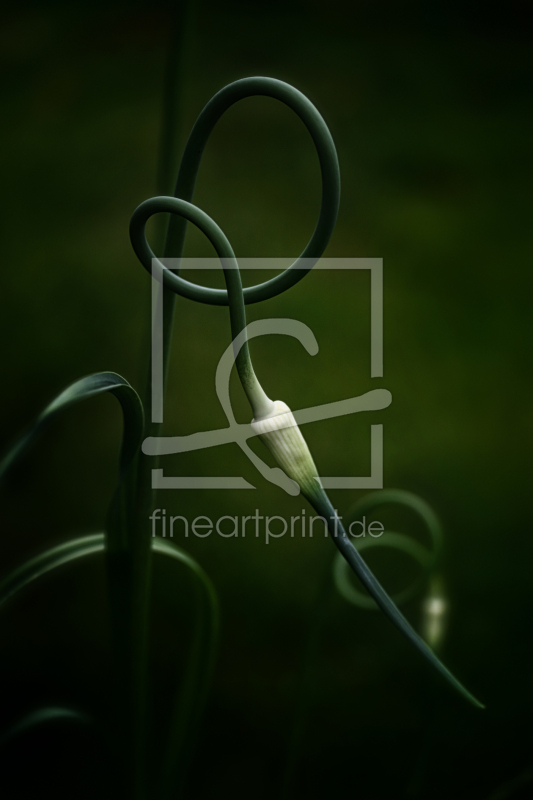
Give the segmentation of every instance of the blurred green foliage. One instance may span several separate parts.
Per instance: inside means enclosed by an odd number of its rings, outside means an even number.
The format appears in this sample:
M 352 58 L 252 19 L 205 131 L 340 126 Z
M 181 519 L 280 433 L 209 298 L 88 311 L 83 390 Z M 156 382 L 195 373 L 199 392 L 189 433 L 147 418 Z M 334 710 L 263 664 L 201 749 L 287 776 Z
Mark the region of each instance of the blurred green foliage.
M 389 410 L 310 425 L 305 433 L 322 474 L 369 474 L 369 423 L 384 423 L 385 485 L 419 492 L 442 516 L 446 538 L 445 574 L 452 610 L 444 659 L 489 708 L 481 714 L 462 704 L 428 676 L 426 666 L 381 616 L 348 607 L 339 597 L 329 610 L 298 781 L 302 797 L 334 796 L 349 788 L 365 798 L 401 796 L 412 780 L 424 740 L 429 742 L 420 797 L 484 797 L 530 764 L 531 690 L 530 577 L 533 549 L 529 516 L 531 431 L 529 174 L 532 115 L 524 97 L 530 80 L 530 49 L 512 4 L 494 18 L 455 4 L 418 5 L 324 3 L 220 4 L 199 1 L 187 35 L 180 118 L 180 150 L 199 111 L 216 90 L 239 77 L 261 73 L 291 82 L 317 104 L 337 142 L 342 178 L 341 214 L 327 256 L 383 256 L 385 282 L 384 379 L 369 378 L 369 275 L 315 272 L 285 295 L 249 310 L 249 319 L 289 315 L 310 325 L 321 347 L 313 360 L 285 336 L 253 341 L 254 364 L 266 391 L 295 409 L 354 396 L 381 385 L 394 395 Z M 20 4 L 6 15 L 0 36 L 2 127 L 2 253 L 0 322 L 3 347 L 0 440 L 7 445 L 58 391 L 93 370 L 115 370 L 140 389 L 145 379 L 150 283 L 128 244 L 128 221 L 135 206 L 155 192 L 165 53 L 173 10 L 168 4 Z M 308 612 L 334 548 L 324 539 L 224 539 L 177 541 L 198 558 L 220 590 L 223 618 L 220 664 L 189 794 L 208 797 L 270 797 L 278 792 Z M 204 156 L 194 200 L 222 226 L 238 256 L 296 257 L 312 233 L 320 197 L 318 166 L 311 141 L 297 118 L 274 101 L 255 97 L 234 107 L 216 127 Z M 102 565 L 94 563 L 42 582 L 2 615 L 2 718 L 6 720 L 43 698 L 72 699 L 105 713 L 107 660 L 105 584 Z M 43 439 L 2 489 L 0 559 L 2 570 L 72 533 L 101 530 L 116 476 L 121 416 L 111 400 L 103 398 L 68 413 Z M 227 310 L 179 301 L 165 419 L 167 433 L 183 434 L 225 425 L 214 389 L 214 369 L 230 338 Z M 255 492 L 167 492 L 159 501 L 169 514 L 197 515 L 299 514 L 303 505 L 264 482 L 236 446 L 164 459 L 165 475 L 242 475 L 258 488 Z M 165 565 L 155 573 L 154 660 L 155 749 L 164 729 L 166 695 L 178 679 L 188 630 L 189 585 Z M 405 563 L 373 556 L 375 572 L 401 583 Z M 213 255 L 198 231 L 188 231 L 186 256 Z M 74 781 L 90 769 L 68 734 L 59 743 L 76 753 Z M 36 758 L 57 740 L 33 735 L 25 758 Z M 236 381 L 232 385 L 237 418 L 248 422 L 248 406 Z M 391 516 L 391 526 L 420 535 L 414 519 Z M 343 514 L 356 496 L 337 490 L 332 499 Z M 432 738 L 426 733 L 429 708 L 437 708 Z M 221 286 L 219 273 L 190 277 Z M 81 781 L 76 797 L 90 797 L 95 790 Z M 421 599 L 405 608 L 416 623 Z M 337 762 L 340 741 L 347 761 Z

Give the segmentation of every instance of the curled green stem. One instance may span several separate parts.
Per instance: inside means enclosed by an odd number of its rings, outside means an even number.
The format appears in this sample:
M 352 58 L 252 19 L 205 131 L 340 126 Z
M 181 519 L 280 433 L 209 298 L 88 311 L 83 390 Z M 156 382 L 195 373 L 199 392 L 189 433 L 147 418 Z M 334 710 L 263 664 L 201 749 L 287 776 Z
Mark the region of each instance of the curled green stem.
M 230 107 L 242 99 L 254 96 L 270 97 L 284 103 L 300 117 L 310 134 L 317 150 L 322 178 L 322 199 L 318 221 L 311 238 L 298 259 L 286 270 L 269 281 L 243 290 L 244 304 L 254 303 L 271 298 L 293 286 L 307 274 L 325 250 L 333 231 L 337 218 L 340 196 L 340 175 L 336 149 L 327 125 L 313 104 L 299 91 L 285 82 L 266 77 L 252 77 L 236 81 L 223 88 L 205 106 L 192 129 L 183 155 L 175 190 L 175 197 L 190 202 L 193 196 L 197 176 L 202 156 L 210 135 L 217 122 Z M 176 293 L 203 303 L 225 305 L 229 304 L 229 291 L 202 287 L 185 280 L 174 271 L 165 275 L 165 284 L 161 289 L 158 303 L 163 315 L 163 384 L 166 386 Z M 163 257 L 178 259 L 182 257 L 188 218 L 184 215 L 171 217 Z M 139 478 L 139 489 L 142 493 L 150 477 L 149 471 L 154 462 L 144 458 Z M 150 274 L 152 270 L 151 252 L 148 247 L 141 261 Z M 141 234 L 136 228 L 136 222 L 132 221 L 131 235 L 138 240 Z M 157 435 L 159 423 L 153 423 L 148 430 L 148 435 Z M 145 397 L 151 397 L 150 378 L 148 380 Z
M 203 211 L 185 200 L 169 197 L 156 197 L 143 202 L 135 211 L 132 217 L 130 228 L 132 244 L 140 262 L 151 265 L 154 258 L 158 264 L 158 273 L 162 276 L 163 284 L 172 288 L 173 280 L 176 276 L 156 259 L 150 248 L 145 235 L 145 227 L 148 220 L 152 215 L 162 212 L 171 212 L 176 216 L 192 222 L 204 233 L 212 244 L 221 262 L 227 287 L 232 337 L 234 341 L 246 327 L 246 317 L 240 271 L 232 248 L 227 238 L 219 226 Z M 256 416 L 265 416 L 272 410 L 273 404 L 262 388 L 255 374 L 250 357 L 248 342 L 246 339 L 236 354 L 236 366 L 242 385 Z
M 191 202 L 203 152 L 213 128 L 225 112 L 238 101 L 253 96 L 263 96 L 273 98 L 284 103 L 298 115 L 308 129 L 317 150 L 322 178 L 322 194 L 321 207 L 317 224 L 311 238 L 298 259 L 285 271 L 265 283 L 244 289 L 244 303 L 255 303 L 273 297 L 294 285 L 306 275 L 325 250 L 333 231 L 337 218 L 340 195 L 340 174 L 335 146 L 327 125 L 313 104 L 299 91 L 285 82 L 266 77 L 251 77 L 234 82 L 221 90 L 209 101 L 200 114 L 192 130 L 184 152 L 176 185 L 175 196 Z M 176 293 L 204 303 L 220 305 L 228 305 L 228 291 L 200 287 L 173 275 L 168 284 Z M 171 218 L 164 257 L 181 258 L 187 223 L 187 218 Z

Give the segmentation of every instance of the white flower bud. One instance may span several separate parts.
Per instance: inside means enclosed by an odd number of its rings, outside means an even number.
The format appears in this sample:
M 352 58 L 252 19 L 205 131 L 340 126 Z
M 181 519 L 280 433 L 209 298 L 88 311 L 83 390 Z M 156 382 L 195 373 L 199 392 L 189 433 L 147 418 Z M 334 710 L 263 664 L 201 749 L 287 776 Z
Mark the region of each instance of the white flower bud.
M 321 489 L 317 469 L 305 440 L 289 407 L 282 401 L 274 401 L 274 407 L 271 413 L 264 417 L 252 421 L 251 426 L 253 430 L 270 451 L 277 463 L 291 479 L 296 482 L 305 496 L 316 495 Z

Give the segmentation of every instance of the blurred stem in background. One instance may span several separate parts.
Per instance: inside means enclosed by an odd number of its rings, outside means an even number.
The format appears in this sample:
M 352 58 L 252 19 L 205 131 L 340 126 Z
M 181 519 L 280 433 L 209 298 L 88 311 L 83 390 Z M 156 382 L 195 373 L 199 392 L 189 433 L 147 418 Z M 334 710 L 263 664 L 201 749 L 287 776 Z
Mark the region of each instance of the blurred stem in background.
M 116 676 L 132 674 L 126 703 L 132 712 L 131 725 L 126 725 L 125 738 L 133 737 L 125 771 L 132 779 L 131 794 L 137 800 L 149 797 L 149 774 L 147 761 L 149 721 L 148 714 L 148 695 L 149 623 L 152 565 L 152 552 L 149 525 L 150 508 L 154 506 L 151 482 L 152 461 L 139 452 L 136 488 L 133 493 L 135 509 L 130 515 L 133 523 L 127 533 L 128 541 L 122 556 L 110 573 L 110 593 L 116 650 Z M 158 194 L 170 194 L 177 172 L 179 137 L 183 99 L 183 81 L 186 59 L 186 44 L 190 38 L 192 3 L 182 0 L 173 5 L 163 84 L 163 106 L 156 183 Z M 149 364 L 144 395 L 145 420 L 146 430 L 151 426 L 151 362 Z M 159 215 L 156 220 L 155 237 L 158 248 L 162 247 L 168 223 L 167 215 Z M 182 728 L 187 715 L 176 708 L 171 723 L 172 730 Z M 171 733 L 169 740 L 171 746 L 180 740 L 179 733 Z M 185 770 L 185 761 L 176 752 L 175 761 Z M 147 336 L 151 341 L 152 331 L 151 325 L 147 327 Z M 192 647 L 195 654 L 201 647 L 196 645 Z M 166 775 L 173 774 L 167 766 Z M 200 628 L 204 624 L 199 616 Z M 200 706 L 206 701 L 201 697 Z M 171 753 L 166 756 L 167 764 Z
M 188 0 L 182 0 L 174 4 L 174 16 L 169 41 L 164 79 L 163 96 L 163 109 L 157 169 L 156 194 L 162 196 L 172 195 L 178 170 L 178 150 L 180 142 L 180 127 L 182 122 L 183 104 L 183 88 L 186 72 L 187 55 L 191 46 L 194 26 L 194 4 Z M 156 231 L 155 235 L 156 251 L 163 250 L 168 224 L 168 215 L 159 215 L 155 220 Z

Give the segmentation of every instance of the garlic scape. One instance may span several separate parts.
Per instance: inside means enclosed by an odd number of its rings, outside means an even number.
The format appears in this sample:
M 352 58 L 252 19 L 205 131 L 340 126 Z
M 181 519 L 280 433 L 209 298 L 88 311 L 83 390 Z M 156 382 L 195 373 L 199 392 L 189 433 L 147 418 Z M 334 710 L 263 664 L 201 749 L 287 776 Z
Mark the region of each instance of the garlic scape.
M 340 195 L 340 179 L 335 146 L 325 123 L 315 108 L 301 93 L 282 82 L 267 78 L 255 78 L 234 82 L 218 93 L 205 107 L 194 126 L 184 154 L 174 197 L 156 197 L 142 203 L 133 214 L 130 227 L 132 245 L 142 264 L 151 273 L 154 255 L 146 239 L 145 224 L 154 213 L 171 213 L 165 255 L 181 258 L 187 220 L 196 225 L 211 241 L 222 263 L 227 291 L 197 286 L 160 264 L 165 302 L 165 360 L 168 356 L 173 306 L 169 296 L 175 293 L 203 303 L 229 306 L 234 357 L 239 379 L 253 411 L 252 430 L 269 450 L 278 466 L 299 489 L 313 507 L 326 521 L 330 535 L 340 552 L 382 611 L 455 690 L 477 707 L 483 707 L 449 671 L 411 626 L 374 576 L 347 535 L 320 482 L 318 471 L 302 434 L 289 407 L 281 400 L 273 401 L 266 395 L 254 371 L 247 342 L 245 304 L 268 299 L 291 287 L 308 272 L 324 251 L 335 225 Z M 229 241 L 216 223 L 204 212 L 190 202 L 203 149 L 216 122 L 235 101 L 255 94 L 266 95 L 280 100 L 295 111 L 309 130 L 318 152 L 322 178 L 322 201 L 319 219 L 313 235 L 299 258 L 284 272 L 265 283 L 243 290 L 238 265 Z

